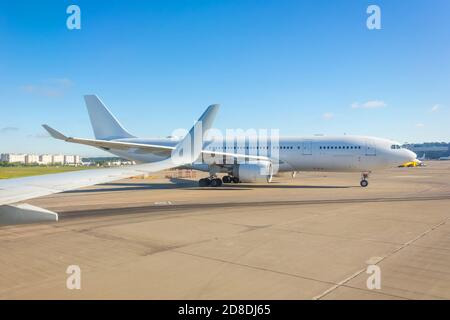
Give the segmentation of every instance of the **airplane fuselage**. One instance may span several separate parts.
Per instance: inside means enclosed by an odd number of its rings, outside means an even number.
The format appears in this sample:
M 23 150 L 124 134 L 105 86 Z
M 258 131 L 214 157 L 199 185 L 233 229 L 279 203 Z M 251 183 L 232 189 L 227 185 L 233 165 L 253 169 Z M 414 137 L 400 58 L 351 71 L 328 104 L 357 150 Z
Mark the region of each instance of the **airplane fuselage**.
M 246 155 L 263 156 L 279 160 L 278 171 L 309 171 L 338 172 L 368 172 L 397 166 L 408 161 L 414 160 L 417 156 L 412 152 L 403 148 L 396 142 L 390 140 L 372 137 L 343 135 L 343 136 L 280 137 L 276 143 L 272 142 L 259 143 L 256 139 L 245 139 L 239 142 L 235 139 L 218 139 L 211 141 L 205 141 L 204 149 L 213 152 L 229 153 Z M 159 161 L 167 158 L 167 156 L 150 153 L 144 153 L 138 150 L 131 150 L 125 151 L 112 149 L 108 151 L 118 156 L 143 163 Z M 221 155 L 216 157 L 214 153 L 210 155 L 202 155 L 191 167 L 204 171 L 208 171 L 210 166 L 218 164 L 224 167 L 231 166 L 236 163 L 231 162 Z M 115 140 L 117 141 L 155 145 L 161 145 L 174 147 L 180 140 L 175 138 L 160 138 L 152 139 L 128 138 Z

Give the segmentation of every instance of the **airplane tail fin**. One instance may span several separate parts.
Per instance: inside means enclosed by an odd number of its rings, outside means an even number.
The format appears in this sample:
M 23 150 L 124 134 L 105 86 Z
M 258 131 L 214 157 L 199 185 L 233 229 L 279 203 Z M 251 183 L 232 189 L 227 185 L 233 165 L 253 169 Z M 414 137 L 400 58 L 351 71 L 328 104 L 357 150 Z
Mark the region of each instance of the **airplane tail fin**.
M 134 136 L 124 129 L 117 119 L 115 118 L 107 108 L 96 95 L 85 95 L 84 97 L 86 105 L 89 115 L 91 123 L 94 133 L 96 139 L 107 140 L 117 139 L 124 138 L 133 138 Z

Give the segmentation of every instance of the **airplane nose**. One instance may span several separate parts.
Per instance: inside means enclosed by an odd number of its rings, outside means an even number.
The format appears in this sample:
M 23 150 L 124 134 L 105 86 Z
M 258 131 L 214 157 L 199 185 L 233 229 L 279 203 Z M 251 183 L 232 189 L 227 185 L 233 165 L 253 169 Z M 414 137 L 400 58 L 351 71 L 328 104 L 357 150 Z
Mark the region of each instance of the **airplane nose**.
M 410 150 L 407 150 L 410 158 L 410 161 L 416 160 L 417 158 L 417 154 Z
M 411 162 L 417 159 L 417 155 L 415 153 L 411 151 L 406 149 L 401 149 L 403 150 L 399 150 L 397 151 L 401 151 L 397 153 L 396 161 L 398 161 L 397 165 L 406 163 L 408 162 Z
M 411 151 L 412 150 L 405 150 L 407 149 L 403 150 L 403 155 L 401 156 L 405 157 L 402 159 L 406 162 L 408 162 L 413 161 L 417 159 L 417 154 Z

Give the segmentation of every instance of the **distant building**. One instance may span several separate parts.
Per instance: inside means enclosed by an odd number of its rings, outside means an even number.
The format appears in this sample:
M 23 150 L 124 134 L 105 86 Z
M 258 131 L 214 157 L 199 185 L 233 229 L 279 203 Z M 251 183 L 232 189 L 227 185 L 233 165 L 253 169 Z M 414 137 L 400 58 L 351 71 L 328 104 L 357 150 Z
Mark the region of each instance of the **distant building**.
M 428 159 L 438 159 L 441 157 L 450 156 L 450 144 L 446 143 L 438 142 L 427 142 L 429 143 L 415 144 L 405 144 L 404 147 L 416 153 L 420 157 L 424 155 Z
M 410 146 L 408 149 L 417 153 L 418 152 L 446 152 L 449 150 L 448 146 Z
M 122 164 L 121 160 L 117 160 L 115 161 L 111 161 L 105 162 L 105 165 L 108 166 L 121 166 Z
M 64 155 L 64 164 L 67 165 L 77 165 L 81 163 L 81 157 L 77 155 Z
M 56 155 L 52 155 L 52 164 L 64 164 L 64 155 L 60 154 Z
M 39 163 L 45 165 L 52 164 L 53 159 L 52 155 L 46 154 L 44 154 L 39 156 Z
M 11 163 L 25 163 L 26 154 L 17 154 L 7 153 L 1 155 L 1 161 Z
M 32 154 L 29 154 L 25 155 L 25 163 L 28 164 L 35 164 L 39 163 L 39 155 Z
M 80 155 L 64 155 L 60 154 L 56 155 L 46 154 L 39 155 L 33 154 L 20 154 L 8 153 L 4 153 L 0 155 L 0 162 L 13 163 L 33 164 L 50 165 L 55 164 L 74 165 L 82 164 Z

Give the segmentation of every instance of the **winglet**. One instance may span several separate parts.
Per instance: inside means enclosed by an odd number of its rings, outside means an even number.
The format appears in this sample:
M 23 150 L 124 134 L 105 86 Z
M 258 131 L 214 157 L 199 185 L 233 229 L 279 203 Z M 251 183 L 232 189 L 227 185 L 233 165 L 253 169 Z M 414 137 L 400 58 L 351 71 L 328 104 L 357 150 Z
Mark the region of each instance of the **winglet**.
M 64 135 L 60 132 L 56 130 L 45 124 L 42 125 L 42 126 L 53 138 L 61 140 L 67 140 L 68 138 L 68 137 Z
M 201 116 L 198 121 L 198 122 L 202 122 L 202 128 L 203 134 L 212 127 L 213 122 L 219 110 L 220 106 L 219 104 L 214 104 L 209 106 Z M 193 129 L 194 128 L 190 129 L 193 130 Z
M 172 152 L 172 158 L 173 162 L 179 165 L 189 164 L 195 161 L 200 155 L 203 149 L 203 143 L 205 136 L 207 130 L 211 129 L 214 120 L 219 110 L 220 106 L 218 104 L 214 104 L 209 106 L 190 130 L 186 136 L 180 141 Z

